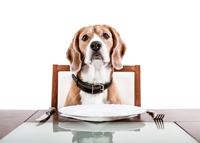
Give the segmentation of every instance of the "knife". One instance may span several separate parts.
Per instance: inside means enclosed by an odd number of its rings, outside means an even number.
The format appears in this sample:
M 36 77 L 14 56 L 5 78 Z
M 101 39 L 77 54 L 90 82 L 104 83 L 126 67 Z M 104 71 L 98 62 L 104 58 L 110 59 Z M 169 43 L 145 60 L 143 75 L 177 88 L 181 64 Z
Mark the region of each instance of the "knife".
M 48 118 L 55 112 L 56 108 L 54 107 L 50 107 L 48 111 L 42 115 L 37 119 L 35 120 L 38 121 L 42 121 Z

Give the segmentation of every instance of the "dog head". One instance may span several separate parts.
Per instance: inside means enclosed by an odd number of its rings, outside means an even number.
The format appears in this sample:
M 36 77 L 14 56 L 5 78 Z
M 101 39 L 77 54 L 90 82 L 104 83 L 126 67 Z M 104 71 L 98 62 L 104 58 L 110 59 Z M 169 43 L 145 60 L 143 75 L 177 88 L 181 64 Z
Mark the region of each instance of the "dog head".
M 115 69 L 119 69 L 123 68 L 122 61 L 122 59 L 124 55 L 126 50 L 126 46 L 120 37 L 119 33 L 113 28 L 109 26 L 105 25 L 94 25 L 96 26 L 91 26 L 82 28 L 76 33 L 68 49 L 66 54 L 67 58 L 70 62 L 70 70 L 73 72 L 78 72 L 81 68 L 81 66 L 85 64 L 89 65 L 94 64 L 97 62 L 99 63 L 106 64 L 111 63 Z

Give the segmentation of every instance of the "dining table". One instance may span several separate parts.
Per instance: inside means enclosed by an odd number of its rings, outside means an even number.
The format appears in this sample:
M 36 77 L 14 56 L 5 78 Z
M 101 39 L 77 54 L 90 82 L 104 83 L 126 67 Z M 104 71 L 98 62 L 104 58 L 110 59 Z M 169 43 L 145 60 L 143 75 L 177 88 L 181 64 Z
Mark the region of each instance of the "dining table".
M 200 109 L 148 109 L 160 114 L 165 114 L 164 120 L 156 121 L 149 114 L 145 112 L 136 116 L 125 119 L 118 120 L 114 121 L 104 122 L 90 122 L 61 116 L 57 109 L 49 118 L 45 120 L 40 122 L 35 120 L 49 110 L 0 110 L 0 143 L 12 143 L 10 142 L 16 143 L 20 142 L 21 143 L 44 142 L 55 143 L 53 142 L 68 143 L 75 142 L 79 143 L 90 142 L 111 142 L 115 143 L 130 142 L 130 143 L 135 142 L 172 142 L 177 143 L 181 142 L 190 143 L 200 142 Z

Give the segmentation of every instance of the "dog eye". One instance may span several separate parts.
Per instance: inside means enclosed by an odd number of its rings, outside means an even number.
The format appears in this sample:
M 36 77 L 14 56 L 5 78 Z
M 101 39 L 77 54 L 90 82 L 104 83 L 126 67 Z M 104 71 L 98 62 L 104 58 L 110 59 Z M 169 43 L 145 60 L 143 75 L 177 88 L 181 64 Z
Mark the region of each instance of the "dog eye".
M 103 37 L 106 39 L 110 38 L 108 37 L 110 36 L 106 33 L 103 33 Z
M 86 35 L 85 34 L 82 38 L 83 41 L 87 41 L 89 37 Z

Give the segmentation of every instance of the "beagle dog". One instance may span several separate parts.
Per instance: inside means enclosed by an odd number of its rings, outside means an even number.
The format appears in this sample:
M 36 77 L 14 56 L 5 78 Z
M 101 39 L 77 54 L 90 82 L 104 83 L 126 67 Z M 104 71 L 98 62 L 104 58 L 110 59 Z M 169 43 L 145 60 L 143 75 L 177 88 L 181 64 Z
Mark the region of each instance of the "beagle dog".
M 66 53 L 67 58 L 70 63 L 70 69 L 73 74 L 72 76 L 73 78 L 70 89 L 67 96 L 64 106 L 68 106 L 84 104 L 122 104 L 120 96 L 115 83 L 112 78 L 114 70 L 114 68 L 118 70 L 123 68 L 122 59 L 127 49 L 125 44 L 120 37 L 119 33 L 113 28 L 107 25 L 96 25 L 94 26 L 90 26 L 81 28 L 75 35 Z

